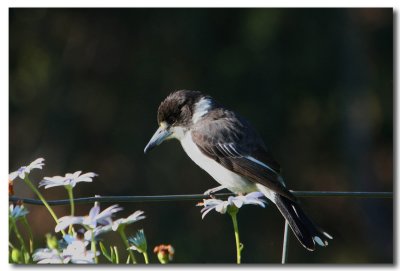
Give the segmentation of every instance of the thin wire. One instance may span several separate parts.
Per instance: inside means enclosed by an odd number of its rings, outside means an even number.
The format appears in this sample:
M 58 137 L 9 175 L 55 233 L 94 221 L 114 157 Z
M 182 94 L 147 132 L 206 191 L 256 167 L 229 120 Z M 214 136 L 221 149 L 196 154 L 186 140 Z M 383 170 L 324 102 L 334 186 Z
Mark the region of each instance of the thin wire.
M 393 192 L 359 192 L 337 191 L 291 191 L 295 196 L 300 197 L 350 197 L 355 198 L 353 197 L 366 198 L 392 198 L 393 196 Z
M 185 194 L 183 195 L 167 195 L 145 196 L 107 196 L 91 197 L 75 198 L 74 200 L 75 204 L 80 204 L 93 203 L 97 201 L 103 203 L 135 202 L 162 202 L 185 201 L 191 201 L 209 198 L 209 196 L 202 194 Z M 393 198 L 393 192 L 357 192 L 335 191 L 290 191 L 297 197 L 347 197 L 356 198 L 354 197 L 363 198 Z M 42 201 L 40 200 L 29 198 L 23 198 L 15 196 L 11 196 L 9 200 L 14 202 L 20 200 L 27 204 L 38 205 L 43 205 Z M 70 199 L 63 199 L 61 200 L 49 200 L 48 205 L 70 205 Z M 225 198 L 235 194 L 229 193 L 220 193 L 212 195 L 215 197 L 220 198 Z

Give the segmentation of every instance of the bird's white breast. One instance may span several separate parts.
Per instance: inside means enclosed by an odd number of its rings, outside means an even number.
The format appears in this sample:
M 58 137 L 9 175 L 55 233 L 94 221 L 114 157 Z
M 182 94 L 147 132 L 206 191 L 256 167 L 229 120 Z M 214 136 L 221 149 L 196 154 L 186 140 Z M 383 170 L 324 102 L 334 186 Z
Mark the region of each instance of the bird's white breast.
M 251 182 L 242 177 L 235 173 L 227 169 L 212 159 L 203 154 L 201 151 L 193 141 L 192 138 L 191 133 L 192 132 L 188 131 L 179 139 L 184 150 L 187 154 L 195 163 L 209 174 L 219 183 L 227 188 L 233 192 L 238 193 L 246 193 L 256 191 L 258 190 L 255 185 Z

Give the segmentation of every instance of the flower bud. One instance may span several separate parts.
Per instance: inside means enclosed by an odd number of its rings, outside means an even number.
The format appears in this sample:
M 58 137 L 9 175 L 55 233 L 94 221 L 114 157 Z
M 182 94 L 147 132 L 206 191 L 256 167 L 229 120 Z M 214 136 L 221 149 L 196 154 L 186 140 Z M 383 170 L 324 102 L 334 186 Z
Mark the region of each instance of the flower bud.
M 161 244 L 161 245 L 155 247 L 153 251 L 156 255 L 157 253 L 158 260 L 159 260 L 161 264 L 166 264 L 173 260 L 174 252 L 175 252 L 173 247 L 170 244 L 168 245 Z
M 48 234 L 45 235 L 46 239 L 47 247 L 50 249 L 57 249 L 58 247 L 58 242 L 56 236 L 54 236 L 48 233 Z
M 14 263 L 21 263 L 22 261 L 22 254 L 18 249 L 14 248 L 13 247 L 11 254 L 11 258 Z
M 9 184 L 8 188 L 9 192 L 9 196 L 13 196 L 14 194 L 14 190 L 13 181 L 11 180 L 9 180 Z

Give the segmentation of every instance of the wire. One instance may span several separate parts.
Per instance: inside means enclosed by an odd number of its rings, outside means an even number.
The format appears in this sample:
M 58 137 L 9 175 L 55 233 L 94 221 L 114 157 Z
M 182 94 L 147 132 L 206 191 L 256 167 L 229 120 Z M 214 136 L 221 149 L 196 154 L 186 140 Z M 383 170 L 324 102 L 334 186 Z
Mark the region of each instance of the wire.
M 185 201 L 191 201 L 209 198 L 209 196 L 202 194 L 185 194 L 181 195 L 166 195 L 144 196 L 107 196 L 91 197 L 75 198 L 73 203 L 80 204 L 93 203 L 97 201 L 103 203 L 135 202 L 162 202 Z M 393 192 L 359 192 L 337 191 L 291 191 L 296 197 L 335 197 L 368 198 L 393 198 Z M 43 201 L 30 198 L 24 198 L 15 196 L 11 196 L 8 200 L 15 202 L 20 200 L 27 204 L 38 205 L 43 205 Z M 49 200 L 47 204 L 54 205 L 69 205 L 70 203 L 69 199 L 62 199 L 60 200 Z M 220 198 L 225 198 L 235 194 L 231 193 L 220 193 L 212 195 L 215 197 Z

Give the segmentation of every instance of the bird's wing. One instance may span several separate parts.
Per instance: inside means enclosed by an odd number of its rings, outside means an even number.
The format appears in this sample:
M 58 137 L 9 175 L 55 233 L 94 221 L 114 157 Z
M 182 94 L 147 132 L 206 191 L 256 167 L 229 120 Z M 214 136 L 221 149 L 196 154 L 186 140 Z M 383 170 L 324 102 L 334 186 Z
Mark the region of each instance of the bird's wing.
M 295 201 L 294 196 L 285 188 L 280 175 L 280 166 L 273 158 L 266 149 L 261 139 L 249 123 L 242 118 L 229 111 L 230 112 L 221 112 L 219 116 L 200 123 L 192 129 L 192 139 L 199 149 L 206 155 L 222 165 L 226 168 L 249 180 L 263 185 L 276 193 Z

